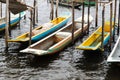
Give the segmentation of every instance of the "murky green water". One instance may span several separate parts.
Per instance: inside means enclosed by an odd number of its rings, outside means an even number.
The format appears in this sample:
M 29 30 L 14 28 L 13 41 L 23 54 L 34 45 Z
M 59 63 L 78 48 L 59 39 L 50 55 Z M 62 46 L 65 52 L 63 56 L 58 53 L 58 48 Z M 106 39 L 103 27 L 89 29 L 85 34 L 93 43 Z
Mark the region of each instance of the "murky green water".
M 19 53 L 19 50 L 24 48 L 17 43 L 10 43 L 9 46 L 10 46 L 9 51 L 10 52 L 6 53 L 4 51 L 5 46 L 4 41 L 4 34 L 1 33 L 0 38 L 0 80 L 120 80 L 120 67 L 113 66 L 110 64 L 106 62 L 107 57 L 109 54 L 108 46 L 107 45 L 104 52 L 94 51 L 88 51 L 76 50 L 75 47 L 76 46 L 80 44 L 83 41 L 96 29 L 94 26 L 94 22 L 93 22 L 90 28 L 90 34 L 78 39 L 75 43 L 74 45 L 70 45 L 67 47 L 62 51 L 61 52 L 54 55 L 41 57 L 31 55 L 23 54 Z M 38 25 L 49 21 L 50 5 L 47 1 L 41 0 L 39 2 L 39 23 Z M 15 27 L 11 32 L 12 35 L 10 36 L 13 38 L 27 31 L 29 31 L 29 21 L 28 16 L 29 18 L 29 12 L 27 12 L 27 19 L 21 21 L 21 27 Z M 71 8 L 59 7 L 59 14 L 66 11 L 71 11 Z M 79 10 L 75 9 L 75 18 L 80 17 L 82 13 L 81 10 Z M 105 16 L 107 21 L 108 18 L 109 20 L 109 7 L 107 6 Z M 101 13 L 102 9 L 100 6 L 99 11 L 99 22 L 98 24 L 100 27 L 101 23 Z M 95 7 L 91 7 L 91 14 L 94 18 L 95 14 Z M 29 4 L 32 3 L 28 0 L 27 1 L 27 3 Z M 85 9 L 85 13 L 87 13 L 87 6 Z

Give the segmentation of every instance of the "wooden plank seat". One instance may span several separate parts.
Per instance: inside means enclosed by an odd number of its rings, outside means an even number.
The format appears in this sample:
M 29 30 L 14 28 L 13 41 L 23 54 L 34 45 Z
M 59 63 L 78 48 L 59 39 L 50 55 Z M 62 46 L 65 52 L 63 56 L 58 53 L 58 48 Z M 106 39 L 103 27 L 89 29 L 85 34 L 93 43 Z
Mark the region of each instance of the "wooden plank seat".
M 49 48 L 49 49 L 53 48 L 59 44 L 59 42 L 70 35 L 72 34 L 69 32 L 59 32 L 54 36 L 56 36 L 55 41 L 56 43 L 54 45 Z
M 65 38 L 69 36 L 70 35 L 72 34 L 69 32 L 59 32 L 55 35 L 58 37 Z

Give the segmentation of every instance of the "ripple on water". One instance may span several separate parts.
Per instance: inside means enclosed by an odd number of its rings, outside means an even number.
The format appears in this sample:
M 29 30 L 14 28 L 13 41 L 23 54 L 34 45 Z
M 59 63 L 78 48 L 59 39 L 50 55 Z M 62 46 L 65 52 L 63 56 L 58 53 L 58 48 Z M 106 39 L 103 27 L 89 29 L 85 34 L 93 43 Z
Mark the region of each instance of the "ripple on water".
M 84 51 L 75 49 L 75 46 L 77 46 L 83 42 L 90 34 L 98 28 L 94 27 L 94 23 L 95 25 L 94 21 L 90 27 L 89 34 L 85 35 L 82 39 L 81 37 L 77 40 L 76 40 L 74 45 L 70 45 L 62 51 L 56 55 L 45 56 L 43 57 L 39 57 L 31 55 L 23 54 L 19 53 L 19 50 L 23 49 L 27 46 L 22 46 L 21 48 L 21 45 L 16 43 L 10 43 L 9 46 L 10 46 L 9 51 L 10 52 L 6 53 L 4 51 L 5 46 L 4 41 L 4 33 L 1 33 L 0 36 L 0 80 L 120 80 L 119 73 L 120 75 L 120 68 L 112 67 L 110 66 L 112 65 L 107 64 L 106 61 L 107 56 L 110 52 L 106 48 L 105 52 L 93 51 Z M 38 19 L 39 23 L 37 24 L 42 24 L 51 20 L 49 18 L 50 8 L 50 4 L 48 3 L 44 0 L 39 0 L 39 4 L 38 2 L 39 8 L 39 21 Z M 21 26 L 20 28 L 18 27 L 13 28 L 11 32 L 11 38 L 13 38 L 25 32 L 29 31 L 30 21 L 28 18 L 30 16 L 28 11 L 27 14 L 27 19 L 21 21 Z M 60 15 L 62 12 L 71 11 L 71 8 L 59 7 L 58 11 Z M 99 11 L 98 26 L 102 25 L 101 24 L 101 16 L 102 18 L 101 11 L 102 9 L 99 5 Z M 82 15 L 82 11 L 75 9 L 75 18 L 76 18 Z M 105 18 L 109 20 L 109 9 L 107 5 L 106 9 Z M 91 7 L 91 8 L 90 12 L 93 17 L 95 17 L 95 7 Z M 26 0 L 28 4 L 31 4 L 33 0 Z M 87 7 L 85 7 L 85 13 L 87 13 Z M 72 20 L 71 18 L 70 22 Z

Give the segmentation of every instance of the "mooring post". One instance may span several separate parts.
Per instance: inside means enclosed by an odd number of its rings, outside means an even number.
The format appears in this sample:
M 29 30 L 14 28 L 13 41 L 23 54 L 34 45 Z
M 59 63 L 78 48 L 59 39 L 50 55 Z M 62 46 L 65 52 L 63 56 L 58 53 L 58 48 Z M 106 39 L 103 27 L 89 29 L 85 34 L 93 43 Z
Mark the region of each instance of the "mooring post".
M 110 43 L 108 44 L 110 44 L 109 48 L 111 52 L 111 47 L 112 43 L 111 45 L 112 41 L 112 32 L 113 34 L 112 30 L 112 26 L 113 28 L 112 23 L 112 14 L 113 10 L 112 6 L 113 8 L 113 3 L 111 3 L 110 6 Z
M 9 10 L 9 25 L 8 29 L 9 33 L 9 36 L 11 36 L 11 30 L 10 26 L 11 26 L 10 22 L 11 18 L 11 14 Z
M 34 26 L 32 27 L 35 27 L 35 20 L 36 8 L 36 0 L 34 0 L 33 7 L 34 5 L 33 14 L 33 24 Z
M 117 35 L 119 35 L 119 31 L 120 25 L 120 0 L 119 2 L 119 6 L 118 17 L 118 26 Z
M 82 3 L 82 34 L 83 32 L 84 28 L 83 30 L 84 26 L 84 0 Z
M 9 37 L 9 29 L 8 31 L 9 25 L 9 0 L 6 0 L 6 16 L 7 20 L 6 21 L 5 34 L 6 34 L 5 37 L 5 41 L 6 49 L 4 50 L 8 51 L 8 41 L 7 41 Z
M 53 0 L 51 0 L 51 10 L 50 15 L 50 19 L 53 20 L 54 14 L 54 7 Z
M 88 0 L 89 4 L 88 5 L 88 29 L 87 34 L 89 34 L 89 32 L 90 22 L 89 18 L 90 14 L 90 0 Z
M 115 26 L 116 22 L 116 13 L 117 5 L 117 1 L 115 0 L 114 9 L 114 29 L 116 25 Z M 115 30 L 113 33 L 113 42 L 115 42 Z
M 96 0 L 96 11 L 95 22 L 95 27 L 99 26 L 98 25 L 98 0 Z
M 2 2 L 0 2 L 0 16 L 2 19 Z
M 24 15 L 24 20 L 26 20 L 26 15 Z M 24 0 L 23 1 L 26 5 L 26 0 Z
M 19 24 L 18 25 L 20 30 L 20 23 L 21 17 L 21 13 L 19 13 Z
M 105 4 L 103 4 L 102 15 L 102 37 L 101 41 L 102 39 L 101 43 L 102 41 L 101 45 L 101 49 L 104 49 L 104 27 L 105 15 Z
M 35 23 L 38 23 L 38 0 L 36 0 L 36 7 L 35 11 L 36 15 L 35 13 L 36 16 L 35 19 Z
M 30 26 L 29 39 L 29 47 L 31 45 L 32 41 L 31 40 L 32 34 L 33 22 L 33 9 L 31 9 L 30 12 L 30 17 L 31 15 L 30 20 Z
M 74 1 L 72 1 L 72 44 L 74 44 L 74 24 L 75 26 L 74 21 L 74 15 L 75 17 L 74 12 Z
M 56 12 L 56 19 L 58 16 L 58 6 L 59 0 L 56 0 L 56 9 L 55 14 Z

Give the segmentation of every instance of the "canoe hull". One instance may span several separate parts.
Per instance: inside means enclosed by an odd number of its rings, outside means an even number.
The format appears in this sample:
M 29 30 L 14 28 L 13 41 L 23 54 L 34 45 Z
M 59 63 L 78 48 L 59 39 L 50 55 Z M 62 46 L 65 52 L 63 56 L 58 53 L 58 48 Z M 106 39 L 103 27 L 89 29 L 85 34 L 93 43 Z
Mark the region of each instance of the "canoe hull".
M 72 35 L 68 37 L 61 42 L 60 45 L 56 46 L 56 48 L 50 49 L 48 52 L 48 54 L 53 54 L 61 51 L 62 50 L 68 45 L 72 42 Z M 83 33 L 82 32 L 82 30 L 80 29 L 74 33 L 74 40 L 81 36 L 84 36 L 80 34 L 83 34 L 85 34 L 87 30 L 88 26 L 86 26 L 88 25 L 84 26 Z
M 59 30 L 50 35 L 39 41 L 33 44 L 27 48 L 23 50 L 19 51 L 23 53 L 28 53 L 40 56 L 45 55 L 47 55 L 54 54 L 61 51 L 62 50 L 68 45 L 72 42 L 72 31 L 71 33 L 72 26 L 72 22 L 68 24 Z M 80 36 L 83 36 L 82 31 L 82 23 L 78 21 L 80 21 L 80 19 L 79 17 L 76 21 L 75 25 L 74 29 L 75 27 L 74 35 L 74 39 L 76 39 Z M 88 28 L 88 25 L 86 24 L 84 24 L 83 31 L 83 33 L 87 33 L 86 32 Z M 93 19 L 91 19 L 90 23 L 91 23 Z
M 69 14 L 71 13 L 65 13 L 62 15 L 59 16 L 61 17 L 56 18 L 49 22 L 39 26 L 36 28 L 32 30 L 32 34 L 33 34 L 31 37 L 31 42 L 33 43 L 38 41 L 44 38 L 54 32 L 58 30 L 63 27 L 63 26 L 67 24 L 68 20 L 69 20 L 71 15 Z M 29 38 L 30 32 L 27 32 L 13 39 L 7 41 L 11 42 L 14 42 L 27 43 L 29 42 Z
M 33 49 L 33 48 L 26 48 L 26 49 L 22 50 L 20 52 L 22 52 L 22 53 L 27 53 L 30 54 L 31 53 L 31 54 L 38 55 L 38 56 L 43 56 L 43 55 L 51 55 L 51 54 L 54 54 L 58 52 L 59 52 L 64 49 L 68 45 L 72 42 L 72 35 L 69 36 L 63 40 L 59 42 L 59 44 L 56 46 L 47 50 L 47 51 L 42 51 L 43 50 Z M 80 35 L 82 33 L 82 29 L 80 29 L 75 32 L 74 32 L 74 39 L 76 39 L 82 35 Z M 87 25 L 85 25 L 83 31 L 84 34 L 87 30 L 88 27 Z M 72 25 L 72 23 L 67 25 L 68 26 Z M 50 35 L 50 36 L 53 35 L 54 33 Z M 54 32 L 57 33 L 57 32 Z M 59 31 L 58 31 L 59 32 Z M 48 37 L 49 37 L 49 36 Z M 33 45 L 34 45 L 34 44 Z
M 77 47 L 77 49 L 86 50 L 104 50 L 102 49 L 101 48 L 101 42 L 102 36 L 100 35 L 102 35 L 101 31 L 102 33 L 101 29 L 102 31 L 102 26 L 100 27 L 92 34 L 90 34 L 92 35 L 88 37 L 82 44 Z M 110 38 L 110 33 L 111 32 L 107 31 L 109 27 L 108 23 L 109 24 L 110 23 L 106 22 L 106 27 L 104 35 L 104 39 L 103 44 L 104 46 L 109 42 Z M 114 32 L 114 26 L 112 29 L 112 35 Z
M 43 33 L 36 36 L 31 39 L 33 43 L 34 42 L 35 42 L 42 39 L 43 38 L 56 31 L 64 26 L 65 26 L 69 19 L 69 18 L 63 21 L 63 22 L 58 25 L 57 25 L 54 27 L 44 32 Z
M 20 18 L 19 16 L 15 16 L 17 17 L 15 18 L 10 21 L 10 27 L 12 27 L 16 25 L 25 14 L 25 12 L 22 12 Z M 4 22 L 4 23 L 0 25 L 0 31 L 1 31 L 5 30 L 6 22 Z M 13 17 L 14 17 L 14 16 L 13 15 Z
M 108 57 L 107 62 L 114 63 L 119 63 L 120 65 L 120 36 L 119 36 L 115 45 L 112 51 Z

